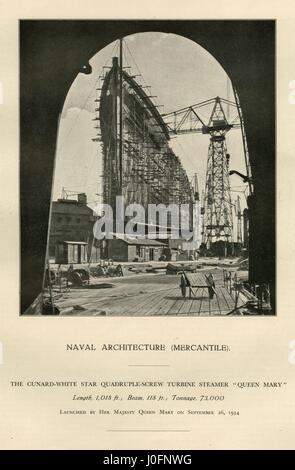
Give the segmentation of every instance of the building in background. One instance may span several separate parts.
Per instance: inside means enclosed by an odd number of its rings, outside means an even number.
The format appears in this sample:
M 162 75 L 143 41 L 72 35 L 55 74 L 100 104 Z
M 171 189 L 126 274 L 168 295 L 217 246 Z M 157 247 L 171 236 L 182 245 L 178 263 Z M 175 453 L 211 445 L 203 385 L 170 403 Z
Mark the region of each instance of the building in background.
M 142 239 L 136 238 L 132 238 L 122 235 L 116 234 L 115 238 L 111 240 L 108 240 L 108 246 L 109 254 L 111 254 L 113 261 L 121 261 L 119 262 L 127 261 L 132 262 L 136 261 L 140 262 L 159 261 L 163 254 L 163 250 L 166 246 L 166 244 L 157 240 L 149 239 L 146 238 Z
M 60 263 L 73 262 L 85 262 L 89 261 L 93 243 L 93 227 L 95 219 L 92 209 L 87 206 L 87 197 L 85 193 L 81 193 L 77 195 L 77 199 L 70 199 L 66 198 L 57 200 L 52 202 L 51 224 L 50 228 L 49 245 L 49 257 L 51 261 Z M 98 256 L 94 256 L 94 262 Z

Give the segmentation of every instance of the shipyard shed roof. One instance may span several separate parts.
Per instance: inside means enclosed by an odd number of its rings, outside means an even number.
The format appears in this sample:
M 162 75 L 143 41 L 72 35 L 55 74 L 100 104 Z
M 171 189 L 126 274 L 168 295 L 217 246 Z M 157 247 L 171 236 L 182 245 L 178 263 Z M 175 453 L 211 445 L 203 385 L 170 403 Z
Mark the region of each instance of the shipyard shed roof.
M 116 238 L 121 240 L 130 245 L 150 246 L 166 246 L 166 244 L 157 240 L 149 239 L 144 239 L 124 237 L 117 236 Z
M 60 200 L 56 201 L 52 201 L 52 212 L 56 214 L 63 214 L 67 215 L 71 214 L 78 215 L 91 215 L 93 214 L 93 210 L 86 205 L 75 200 Z
M 75 241 L 64 241 L 59 243 L 63 244 L 62 243 L 70 244 L 83 245 L 87 245 L 87 242 Z

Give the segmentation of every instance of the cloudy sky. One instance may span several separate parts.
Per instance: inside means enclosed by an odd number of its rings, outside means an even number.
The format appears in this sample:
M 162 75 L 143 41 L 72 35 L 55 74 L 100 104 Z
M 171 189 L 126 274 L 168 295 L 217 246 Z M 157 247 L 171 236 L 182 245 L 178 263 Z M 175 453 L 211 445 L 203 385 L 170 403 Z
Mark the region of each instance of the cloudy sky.
M 124 38 L 124 65 L 130 66 L 132 74 L 142 73 L 142 77 L 138 77 L 137 81 L 142 84 L 151 85 L 151 95 L 156 95 L 155 104 L 165 105 L 159 109 L 161 113 L 167 113 L 218 96 L 233 100 L 231 85 L 225 72 L 219 63 L 204 49 L 195 43 L 178 35 L 154 32 L 137 34 Z M 78 74 L 69 91 L 61 114 L 55 169 L 53 196 L 54 201 L 60 196 L 63 187 L 68 191 L 87 193 L 89 205 L 93 207 L 100 201 L 102 175 L 101 164 L 102 158 L 99 143 L 91 141 L 97 131 L 94 127 L 96 89 L 101 85 L 100 76 L 105 65 L 110 65 L 112 56 L 118 55 L 118 42 L 110 44 L 91 58 L 92 75 Z M 200 133 L 175 137 L 171 142 L 171 147 L 180 158 L 188 174 L 192 179 L 194 172 L 198 174 L 200 190 L 204 189 L 205 181 L 209 136 Z M 240 130 L 231 130 L 227 137 L 227 145 L 231 158 L 230 168 L 245 172 L 243 149 Z M 232 176 L 230 180 L 234 191 L 241 191 L 246 188 L 238 177 Z M 209 117 L 210 108 L 199 113 L 205 119 Z M 239 193 L 245 206 L 243 193 L 233 192 L 233 200 Z M 230 116 L 231 121 L 235 118 L 237 113 L 232 110 Z

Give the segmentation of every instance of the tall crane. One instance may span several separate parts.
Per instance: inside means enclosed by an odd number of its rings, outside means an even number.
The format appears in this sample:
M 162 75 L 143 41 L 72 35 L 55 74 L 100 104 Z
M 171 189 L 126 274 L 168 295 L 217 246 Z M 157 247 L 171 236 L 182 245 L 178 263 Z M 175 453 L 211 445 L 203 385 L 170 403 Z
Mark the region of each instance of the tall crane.
M 248 176 L 250 171 L 248 150 L 245 146 L 246 142 L 243 126 L 243 122 L 239 103 L 218 97 L 187 107 L 183 108 L 163 116 L 171 135 L 198 133 L 206 134 L 210 136 L 210 141 L 208 151 L 207 163 L 206 182 L 203 205 L 203 227 L 202 242 L 209 250 L 213 243 L 223 241 L 225 248 L 225 255 L 227 245 L 233 242 L 233 220 L 231 196 L 229 177 L 229 166 L 230 156 L 227 151 L 226 142 L 226 134 L 232 129 L 242 129 L 245 161 Z M 230 123 L 227 118 L 224 109 L 225 106 L 230 107 L 234 107 L 238 114 L 236 118 Z M 200 115 L 200 108 L 207 111 L 211 110 L 209 119 L 205 121 Z M 249 177 L 249 188 L 250 186 L 250 175 Z

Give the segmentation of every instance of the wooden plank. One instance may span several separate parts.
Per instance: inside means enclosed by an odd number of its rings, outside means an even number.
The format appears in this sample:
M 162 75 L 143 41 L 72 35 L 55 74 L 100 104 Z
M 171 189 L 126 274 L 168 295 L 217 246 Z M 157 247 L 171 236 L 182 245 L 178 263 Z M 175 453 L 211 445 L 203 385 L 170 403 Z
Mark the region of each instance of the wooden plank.
M 156 315 L 167 315 L 172 306 L 175 302 L 175 300 L 176 299 L 167 297 L 167 295 L 169 295 L 175 293 L 175 288 L 173 288 L 167 293 L 163 299 L 163 302 L 158 307 L 158 311 L 157 309 Z M 178 293 L 178 288 L 177 291 Z
M 126 296 L 119 295 L 115 297 L 111 295 L 107 295 L 109 296 L 97 297 L 95 298 L 91 297 L 91 299 L 85 299 L 78 303 L 83 307 L 89 310 L 97 309 L 100 310 L 108 310 L 111 303 L 112 307 L 116 310 L 118 306 L 122 305 L 123 300 L 126 300 Z
M 145 315 L 149 314 L 152 308 L 156 307 L 157 303 L 161 301 L 167 293 L 171 291 L 171 288 L 167 289 L 156 290 L 155 292 L 150 292 L 143 294 L 136 295 L 131 297 L 125 297 L 124 300 L 122 298 L 116 300 L 120 300 L 120 305 L 119 310 L 114 305 L 110 305 L 108 300 L 108 307 L 116 313 L 121 312 L 124 314 L 137 315 Z
M 184 302 L 179 311 L 180 314 L 189 314 L 191 306 L 193 302 L 193 299 L 185 299 Z
M 213 315 L 220 315 L 220 309 L 217 296 L 215 294 L 214 297 L 211 299 L 209 299 L 210 307 L 210 314 Z
M 199 288 L 198 292 L 197 297 L 192 299 L 192 303 L 189 312 L 192 315 L 200 315 L 201 310 L 204 297 L 204 295 L 208 298 L 207 292 L 207 288 Z
M 222 293 L 224 297 L 227 302 L 229 311 L 233 309 L 235 304 L 235 302 L 233 298 L 229 293 L 227 289 L 224 286 L 222 289 Z
M 155 293 L 153 292 L 151 292 L 141 299 L 138 299 L 139 301 L 138 305 L 136 309 L 136 315 L 145 315 L 148 309 L 149 304 L 150 304 L 152 299 L 155 297 Z
M 220 315 L 222 314 L 220 300 L 219 302 L 219 297 L 218 295 L 214 296 L 216 297 L 216 301 L 217 301 L 219 316 Z
M 232 301 L 231 300 L 229 304 L 229 300 L 228 298 L 225 294 L 225 288 L 221 286 L 220 286 L 219 290 L 219 294 L 222 299 L 223 299 L 226 305 L 226 308 L 229 310 L 231 310 Z
M 192 299 L 192 301 L 191 305 L 189 309 L 189 314 L 192 315 L 198 313 L 199 311 L 200 305 L 199 307 L 200 300 L 198 299 Z
M 162 305 L 160 304 L 165 305 L 166 299 L 163 298 L 163 294 L 162 292 L 160 296 L 157 296 L 156 301 L 151 302 L 151 303 L 152 304 L 148 305 L 147 314 L 150 315 L 156 314 L 159 309 L 159 307 Z
M 129 296 L 124 295 L 124 296 L 121 295 L 117 297 L 109 297 L 99 306 L 103 309 L 108 309 L 112 313 L 121 313 L 124 315 L 128 314 L 132 315 L 137 314 L 139 309 L 141 308 L 146 311 L 147 304 L 149 300 L 155 298 L 155 292 L 147 292 L 141 293 L 143 286 L 136 286 L 135 292 L 132 288 L 132 292 Z M 162 295 L 159 290 L 156 295 L 160 296 Z
M 178 314 L 179 311 L 185 300 L 182 298 L 175 300 L 173 304 L 169 310 L 168 313 L 171 314 Z
M 138 298 L 137 296 L 131 299 L 130 298 L 125 300 L 125 302 L 121 302 L 120 308 L 120 312 L 123 314 L 130 315 L 138 314 L 138 307 L 139 305 L 143 307 L 144 307 L 142 312 L 140 313 L 145 314 L 146 314 L 148 310 L 150 304 L 157 301 L 157 300 L 160 296 L 159 293 L 156 297 L 154 294 L 150 294 L 148 298 L 149 301 L 147 303 L 147 297 L 145 296 Z
M 161 292 L 154 295 L 153 296 L 148 304 L 149 305 L 146 305 L 145 313 L 146 315 L 150 315 L 156 312 L 157 310 L 158 305 L 163 299 L 163 297 L 164 295 L 162 290 Z
M 232 295 L 230 295 L 228 291 L 225 288 L 224 293 L 224 294 L 228 300 L 230 307 L 229 311 L 232 311 L 234 309 L 235 305 L 235 291 L 232 291 Z M 239 296 L 237 304 L 238 307 L 242 305 L 243 303 L 243 302 Z
M 217 291 L 217 301 L 219 306 L 220 312 L 221 313 L 226 313 L 228 311 L 228 307 L 226 302 L 222 294 L 221 290 L 221 286 L 218 286 Z
M 204 314 L 208 314 L 209 315 L 210 308 L 209 303 L 210 305 L 209 299 L 210 301 L 208 294 L 208 289 L 204 288 L 202 291 L 202 301 L 200 307 L 199 314 L 200 316 L 204 316 Z
M 98 296 L 98 291 L 91 289 L 88 290 L 84 289 L 78 290 L 80 291 L 72 291 L 69 295 L 70 297 L 66 299 L 60 299 L 56 304 L 62 308 L 63 308 L 71 306 L 71 305 L 82 304 L 86 303 L 88 301 L 92 302 L 95 301 L 99 301 L 103 298 L 105 298 L 107 293 L 107 297 L 110 297 L 112 294 L 111 289 L 99 290 L 100 294 L 100 296 Z
M 189 312 L 190 314 L 199 315 L 200 311 L 201 311 L 204 294 L 208 299 L 208 289 L 203 287 L 204 288 L 199 288 L 197 293 L 197 297 L 191 299 L 193 300 Z

